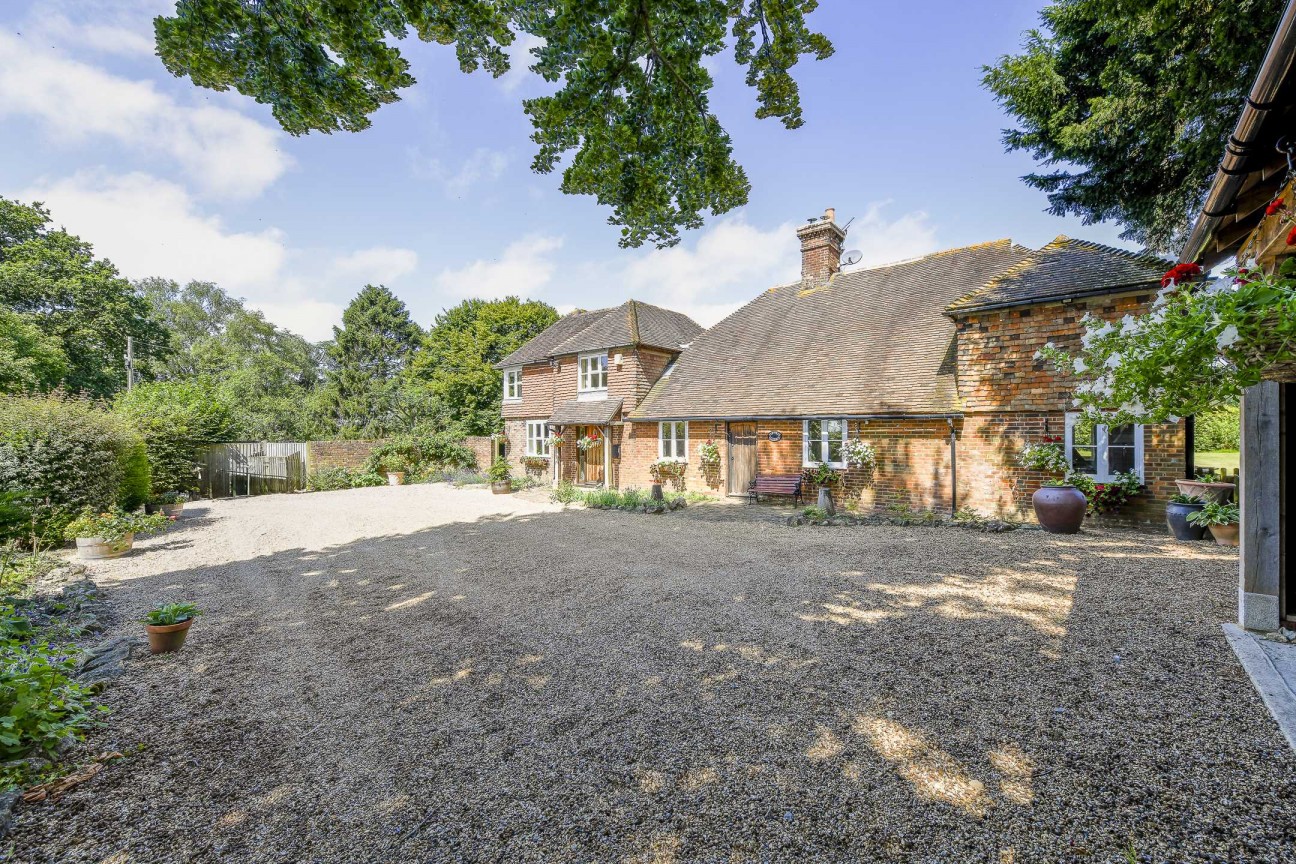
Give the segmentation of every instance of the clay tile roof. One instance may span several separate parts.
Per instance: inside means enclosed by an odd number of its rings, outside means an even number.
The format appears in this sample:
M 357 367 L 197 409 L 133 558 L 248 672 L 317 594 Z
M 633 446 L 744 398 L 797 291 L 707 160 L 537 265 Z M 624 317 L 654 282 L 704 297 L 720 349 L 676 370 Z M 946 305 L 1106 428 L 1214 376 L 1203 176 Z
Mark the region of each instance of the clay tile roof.
M 993 308 L 1031 304 L 1075 296 L 1113 293 L 1121 290 L 1158 286 L 1163 275 L 1174 263 L 1148 253 L 1136 253 L 1101 244 L 1061 236 L 975 290 L 948 306 L 949 313 L 963 313 Z
M 617 399 L 590 401 L 569 400 L 556 407 L 548 422 L 554 425 L 608 425 L 621 411 L 623 400 Z
M 935 414 L 958 412 L 954 363 L 955 325 L 943 312 L 947 305 L 1028 256 L 1030 250 L 1003 240 L 942 252 L 895 264 L 837 274 L 828 281 L 808 286 L 800 282 L 770 289 L 698 337 L 632 414 L 632 419 L 846 416 L 910 413 Z
M 541 362 L 553 357 L 625 346 L 646 346 L 678 351 L 703 329 L 686 315 L 630 299 L 619 307 L 590 311 L 579 311 L 568 314 L 526 344 L 496 364 L 497 368 Z

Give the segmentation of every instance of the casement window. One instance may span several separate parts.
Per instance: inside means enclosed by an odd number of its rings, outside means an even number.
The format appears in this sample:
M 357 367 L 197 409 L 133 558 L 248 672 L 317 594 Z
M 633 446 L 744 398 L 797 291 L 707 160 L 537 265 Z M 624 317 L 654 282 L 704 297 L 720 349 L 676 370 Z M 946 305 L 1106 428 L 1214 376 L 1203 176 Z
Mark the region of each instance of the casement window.
M 811 419 L 803 422 L 803 463 L 807 466 L 812 466 L 824 461 L 833 467 L 844 467 L 843 452 L 843 445 L 846 439 L 847 423 L 842 419 Z
M 659 422 L 659 458 L 666 459 L 674 459 L 680 461 L 687 461 L 688 446 L 687 423 L 683 421 Z
M 579 358 L 579 380 L 578 393 L 590 393 L 605 392 L 607 388 L 607 373 L 608 357 L 606 353 L 584 355 Z
M 550 457 L 550 452 L 547 425 L 544 421 L 526 421 L 526 457 Z
M 508 369 L 504 371 L 504 400 L 520 400 L 522 397 L 522 371 L 519 367 L 518 369 Z
M 1066 417 L 1065 444 L 1068 462 L 1074 471 L 1089 475 L 1101 482 L 1110 481 L 1115 474 L 1133 471 L 1142 479 L 1144 474 L 1143 455 L 1143 426 L 1136 424 L 1111 425 L 1099 424 L 1078 413 L 1068 413 Z

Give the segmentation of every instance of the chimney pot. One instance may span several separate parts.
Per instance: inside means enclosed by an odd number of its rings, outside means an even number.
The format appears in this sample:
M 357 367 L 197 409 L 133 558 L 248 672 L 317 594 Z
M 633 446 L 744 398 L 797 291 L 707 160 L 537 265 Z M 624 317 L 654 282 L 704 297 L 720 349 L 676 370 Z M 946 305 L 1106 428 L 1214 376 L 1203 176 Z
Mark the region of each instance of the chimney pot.
M 835 221 L 835 208 L 830 207 L 825 210 L 824 215 L 824 221 L 833 222 Z

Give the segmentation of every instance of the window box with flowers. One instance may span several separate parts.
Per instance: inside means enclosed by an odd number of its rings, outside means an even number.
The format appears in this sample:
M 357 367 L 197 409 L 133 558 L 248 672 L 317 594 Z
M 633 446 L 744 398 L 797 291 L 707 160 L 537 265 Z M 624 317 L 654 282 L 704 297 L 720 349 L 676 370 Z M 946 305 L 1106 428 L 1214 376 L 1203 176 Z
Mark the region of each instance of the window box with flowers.
M 650 464 L 648 470 L 654 485 L 652 494 L 655 499 L 659 497 L 660 488 L 663 483 L 670 482 L 675 491 L 682 491 L 684 487 L 684 480 L 687 467 L 687 463 L 673 458 L 661 458 Z

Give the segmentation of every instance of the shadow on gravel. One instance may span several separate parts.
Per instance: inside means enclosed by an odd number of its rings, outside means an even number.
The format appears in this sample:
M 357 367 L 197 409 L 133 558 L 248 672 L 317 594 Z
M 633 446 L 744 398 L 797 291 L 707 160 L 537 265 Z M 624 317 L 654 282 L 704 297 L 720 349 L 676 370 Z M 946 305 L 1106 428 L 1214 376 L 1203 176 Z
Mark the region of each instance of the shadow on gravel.
M 1159 859 L 1207 854 L 1281 858 L 1296 820 L 1296 766 L 1217 632 L 1231 593 L 1232 557 L 1114 533 L 1072 539 L 885 526 L 813 531 L 714 518 L 697 507 L 685 517 L 574 511 L 457 523 L 408 534 L 135 578 L 114 592 L 127 621 L 164 596 L 191 599 L 204 609 L 182 654 L 139 659 L 105 697 L 115 712 L 90 745 L 131 754 L 56 805 L 21 809 L 15 835 L 19 860 L 262 861 L 497 861 L 1116 860 L 1130 847 Z M 1265 801 L 1269 820 L 1254 820 L 1244 801 Z

